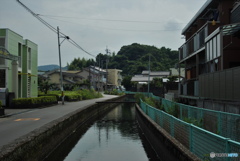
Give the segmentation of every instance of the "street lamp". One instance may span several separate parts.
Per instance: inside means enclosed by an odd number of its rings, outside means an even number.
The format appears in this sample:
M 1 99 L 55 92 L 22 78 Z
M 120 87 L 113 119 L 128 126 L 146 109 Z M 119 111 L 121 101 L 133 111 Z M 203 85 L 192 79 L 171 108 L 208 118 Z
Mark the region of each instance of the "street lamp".
M 59 32 L 59 27 L 57 27 L 58 42 L 59 57 L 60 72 L 60 79 L 61 91 L 62 101 L 62 105 L 64 105 L 64 96 L 63 81 L 62 71 L 61 58 L 61 54 L 60 47 L 64 40 L 66 39 L 70 39 L 68 36 L 60 37 Z M 60 38 L 64 38 L 62 42 L 60 44 Z

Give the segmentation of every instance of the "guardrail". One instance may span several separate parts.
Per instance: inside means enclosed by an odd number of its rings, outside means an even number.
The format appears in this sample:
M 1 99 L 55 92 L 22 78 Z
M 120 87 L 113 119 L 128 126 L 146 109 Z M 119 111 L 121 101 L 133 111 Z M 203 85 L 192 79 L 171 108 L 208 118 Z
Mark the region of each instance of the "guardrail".
M 207 108 L 200 108 L 188 105 L 175 102 L 167 100 L 163 98 L 155 96 L 151 93 L 141 93 L 147 96 L 148 96 L 160 101 L 163 106 L 165 111 L 168 113 L 171 111 L 175 110 L 175 112 L 177 116 L 176 117 L 184 121 L 189 121 L 193 122 L 199 126 L 200 127 L 204 129 L 219 135 L 230 139 L 235 141 L 240 142 L 240 115 L 224 112 L 206 109 Z M 134 94 L 138 92 L 125 92 L 129 94 Z
M 161 98 L 162 105 L 164 106 L 165 111 L 168 111 L 167 112 L 171 110 L 171 108 L 176 108 L 178 114 L 178 118 L 182 120 L 189 118 L 196 121 L 200 126 L 202 128 L 224 137 L 230 138 L 235 141 L 240 142 L 240 115 L 218 111 L 211 110 L 203 108 L 200 108 L 192 106 L 174 102 Z
M 150 106 L 141 100 L 140 105 L 141 109 L 153 120 L 173 137 L 176 139 L 201 159 L 205 160 L 209 160 L 214 159 L 214 155 L 216 157 L 221 155 L 230 156 L 235 156 L 234 158 L 224 157 L 220 157 L 216 160 L 239 160 L 238 154 L 240 156 L 240 143 L 218 135 L 198 127 L 194 125 L 183 121 L 163 111 Z

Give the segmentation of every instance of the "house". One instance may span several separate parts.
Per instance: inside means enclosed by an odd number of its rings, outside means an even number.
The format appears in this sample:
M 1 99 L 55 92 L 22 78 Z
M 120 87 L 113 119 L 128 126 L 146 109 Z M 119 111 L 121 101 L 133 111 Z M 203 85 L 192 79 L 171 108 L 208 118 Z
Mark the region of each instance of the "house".
M 106 89 L 106 70 L 103 69 L 99 67 L 95 66 L 91 66 L 86 68 L 85 67 L 82 71 L 81 70 L 78 74 L 82 76 L 85 79 L 89 80 L 91 87 L 92 87 L 96 90 L 104 91 L 102 90 Z
M 79 74 L 81 72 L 79 71 L 62 71 L 63 83 L 62 81 L 63 85 L 73 85 L 79 83 L 81 83 L 84 79 L 84 77 Z M 41 77 L 44 78 L 49 81 L 49 83 L 55 84 L 60 88 L 61 79 L 60 74 L 60 70 L 57 69 L 57 70 L 50 71 L 43 74 L 42 75 Z
M 14 92 L 15 98 L 22 97 L 38 97 L 38 82 L 37 71 L 38 45 L 31 41 L 23 38 L 23 37 L 17 33 L 9 29 L 0 29 L 0 88 L 8 88 L 9 92 Z
M 114 88 L 119 88 L 120 85 L 121 87 L 122 78 L 121 74 L 122 70 L 116 69 L 108 69 L 107 71 L 108 75 L 107 73 L 108 76 L 106 77 L 108 78 L 107 80 L 108 84 Z
M 150 82 L 154 79 L 152 78 L 165 78 L 169 76 L 170 75 L 170 71 L 149 71 L 151 72 L 144 70 L 146 71 L 142 71 L 142 74 L 136 75 L 132 77 L 131 81 L 134 82 L 139 82 L 140 84 L 144 82 L 147 83 L 149 80 Z
M 142 71 L 142 74 L 137 75 L 133 76 L 131 80 L 132 82 L 136 82 L 137 84 L 137 89 L 135 89 L 139 92 L 146 92 L 147 90 L 145 86 L 149 83 L 147 82 L 152 82 L 154 78 L 168 78 L 166 77 L 170 76 L 170 71 L 149 71 L 151 72 L 144 70 L 146 71 Z M 159 95 L 163 93 L 159 93 L 159 89 L 157 93 L 153 91 L 153 89 L 150 90 L 154 93 L 154 94 Z M 164 90 L 160 91 L 163 92 L 163 91 Z
M 194 16 L 181 32 L 186 37 L 186 41 L 179 49 L 179 66 L 185 66 L 185 76 L 179 87 L 181 102 L 188 104 L 195 105 L 199 107 L 207 107 L 211 109 L 219 110 L 227 112 L 240 113 L 239 103 L 240 101 L 240 76 L 240 31 L 240 2 L 237 0 L 207 0 L 206 2 Z
M 185 77 L 185 68 L 174 68 L 170 68 L 170 75 L 173 76 L 179 76 L 181 78 Z M 180 69 L 180 71 L 178 70 Z

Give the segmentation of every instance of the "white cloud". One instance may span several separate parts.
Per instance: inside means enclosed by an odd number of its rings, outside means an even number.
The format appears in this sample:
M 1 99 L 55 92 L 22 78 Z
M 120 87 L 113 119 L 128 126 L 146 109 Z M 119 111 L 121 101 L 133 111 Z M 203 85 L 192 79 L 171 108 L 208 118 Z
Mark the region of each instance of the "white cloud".
M 96 56 L 99 52 L 104 53 L 107 45 L 111 51 L 118 52 L 123 45 L 128 45 L 136 42 L 137 43 L 152 45 L 159 47 L 164 46 L 176 50 L 185 42 L 181 38 L 181 30 L 190 20 L 194 15 L 207 0 L 139 0 L 90 0 L 86 1 L 82 0 L 43 0 L 39 1 L 25 0 L 20 1 L 36 13 L 44 15 L 53 15 L 61 17 L 41 17 L 54 27 L 60 26 L 61 32 L 69 36 L 86 50 Z M 0 11 L 0 28 L 9 28 L 23 36 L 25 39 L 29 39 L 38 44 L 39 52 L 39 65 L 52 64 L 59 64 L 57 42 L 57 35 L 42 24 L 14 0 L 1 0 Z M 62 56 L 62 64 L 65 65 L 76 57 L 93 58 L 65 41 L 61 46 Z M 125 22 L 127 21 L 146 21 L 144 22 Z M 122 21 L 109 21 L 111 20 L 124 20 Z

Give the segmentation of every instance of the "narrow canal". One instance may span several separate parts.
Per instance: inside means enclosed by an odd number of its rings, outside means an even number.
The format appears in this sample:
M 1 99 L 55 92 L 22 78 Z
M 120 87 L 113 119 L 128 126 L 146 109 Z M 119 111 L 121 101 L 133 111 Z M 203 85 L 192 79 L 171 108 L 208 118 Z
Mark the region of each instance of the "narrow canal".
M 136 115 L 134 104 L 120 104 L 109 112 L 103 117 L 93 123 L 84 129 L 78 129 L 55 150 L 52 155 L 45 159 L 45 161 L 51 160 L 78 161 L 149 161 L 158 161 L 157 155 L 153 150 L 142 133 L 137 122 L 135 117 Z

